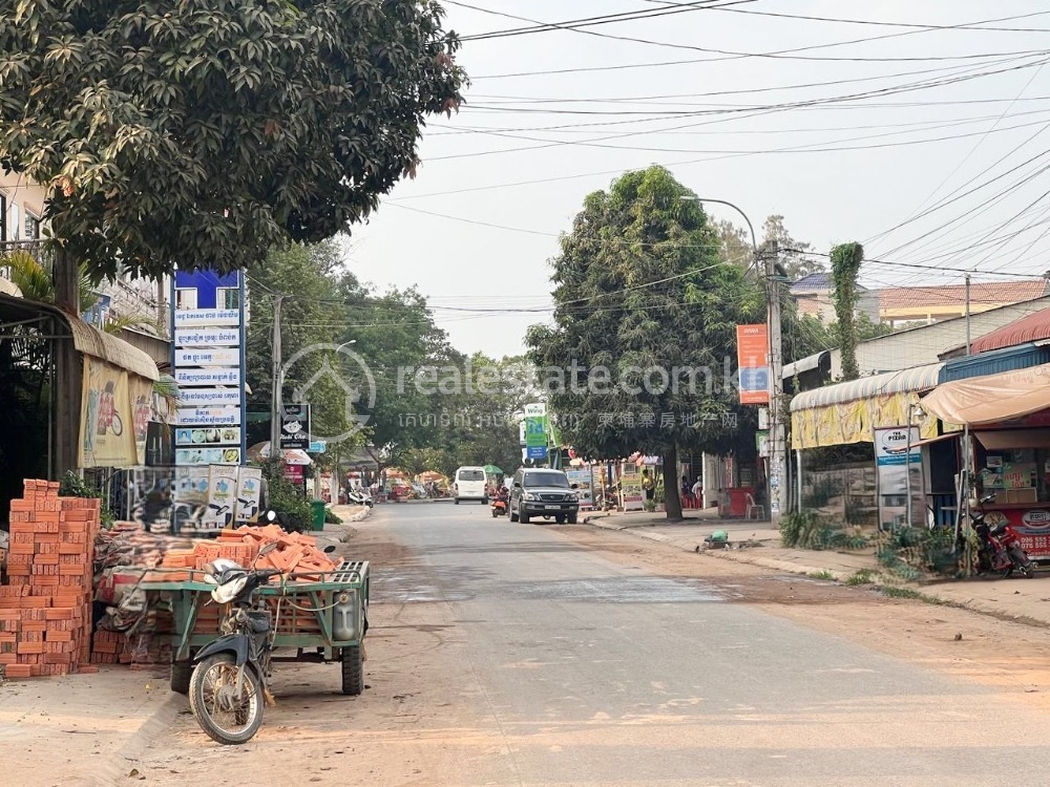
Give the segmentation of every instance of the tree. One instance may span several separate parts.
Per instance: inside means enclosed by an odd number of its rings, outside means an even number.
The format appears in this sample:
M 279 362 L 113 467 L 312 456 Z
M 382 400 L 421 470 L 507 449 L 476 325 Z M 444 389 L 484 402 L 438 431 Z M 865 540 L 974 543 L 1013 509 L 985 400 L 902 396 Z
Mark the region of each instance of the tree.
M 720 375 L 735 354 L 737 323 L 759 320 L 765 309 L 762 290 L 751 285 L 740 266 L 720 264 L 718 237 L 699 202 L 681 199 L 692 195 L 663 167 L 625 173 L 606 191 L 590 193 L 553 263 L 555 311 L 552 325 L 532 327 L 528 333 L 529 357 L 539 369 L 551 410 L 563 418 L 564 432 L 579 453 L 594 458 L 622 458 L 637 450 L 662 456 L 668 519 L 681 519 L 677 474 L 678 448 L 685 445 L 716 451 L 740 441 L 740 434 L 723 415 L 740 415 L 737 386 Z
M 763 226 L 763 243 L 775 243 L 778 250 L 780 263 L 783 267 L 785 276 L 791 281 L 796 281 L 809 274 L 826 270 L 824 265 L 806 254 L 812 247 L 810 243 L 805 243 L 795 240 L 790 234 L 784 224 L 784 217 L 780 215 L 771 215 L 766 220 Z
M 833 289 L 832 295 L 838 326 L 837 330 L 841 355 L 842 375 L 844 380 L 855 380 L 859 375 L 856 353 L 856 346 L 858 342 L 856 308 L 858 300 L 857 281 L 864 254 L 862 245 L 854 242 L 838 245 L 832 249 L 831 254 Z
M 283 0 L 279 2 L 191 0 L 83 0 L 72 2 L 5 2 L 0 10 L 0 164 L 49 188 L 46 218 L 72 264 L 84 263 L 95 277 L 123 275 L 158 277 L 185 263 L 226 271 L 255 267 L 271 247 L 285 240 L 313 242 L 328 238 L 368 216 L 399 179 L 415 171 L 417 142 L 426 116 L 458 109 L 465 76 L 453 60 L 458 38 L 442 29 L 443 10 L 434 0 Z

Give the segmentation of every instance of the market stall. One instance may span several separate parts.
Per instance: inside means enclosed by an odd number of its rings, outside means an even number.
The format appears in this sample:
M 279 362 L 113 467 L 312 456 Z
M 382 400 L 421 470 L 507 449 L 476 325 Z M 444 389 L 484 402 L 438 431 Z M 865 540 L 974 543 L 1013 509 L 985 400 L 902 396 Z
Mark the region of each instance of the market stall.
M 965 430 L 964 447 L 968 442 L 973 494 L 979 496 L 994 492 L 996 501 L 985 506 L 990 525 L 1006 520 L 1019 532 L 1023 547 L 1034 560 L 1050 561 L 1050 364 L 1023 370 L 956 381 L 941 385 L 921 401 L 922 409 L 945 422 L 962 425 Z

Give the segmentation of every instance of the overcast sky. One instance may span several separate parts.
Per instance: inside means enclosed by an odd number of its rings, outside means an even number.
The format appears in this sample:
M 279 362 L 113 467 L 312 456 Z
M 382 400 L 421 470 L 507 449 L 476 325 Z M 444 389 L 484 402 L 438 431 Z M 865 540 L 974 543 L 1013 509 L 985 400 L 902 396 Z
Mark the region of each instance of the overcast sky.
M 416 179 L 399 184 L 368 225 L 357 229 L 347 247 L 350 266 L 359 277 L 381 288 L 419 286 L 456 348 L 499 356 L 522 352 L 525 329 L 550 317 L 550 261 L 586 194 L 604 188 L 621 172 L 660 163 L 701 196 L 731 201 L 747 213 L 759 234 L 766 215 L 783 214 L 792 236 L 826 254 L 834 243 L 856 240 L 866 244 L 865 285 L 961 283 L 964 269 L 975 270 L 974 281 L 1044 273 L 1050 266 L 1050 151 L 1050 67 L 1050 12 L 1044 0 L 879 0 L 708 0 L 701 2 L 638 0 L 471 0 L 446 4 L 448 26 L 464 37 L 588 19 L 605 24 L 466 40 L 458 58 L 473 80 L 460 114 L 431 121 L 420 148 L 424 163 Z M 711 204 L 707 210 L 716 219 L 742 220 L 728 208 Z M 612 23 L 604 19 L 615 14 L 655 15 Z

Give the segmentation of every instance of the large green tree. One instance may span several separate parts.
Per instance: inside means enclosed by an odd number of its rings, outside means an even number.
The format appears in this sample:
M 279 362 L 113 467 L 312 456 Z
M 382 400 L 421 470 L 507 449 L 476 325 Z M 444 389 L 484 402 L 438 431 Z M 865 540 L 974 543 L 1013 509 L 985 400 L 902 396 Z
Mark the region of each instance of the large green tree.
M 367 216 L 400 178 L 415 171 L 416 147 L 426 115 L 457 109 L 464 76 L 453 60 L 458 40 L 442 28 L 442 8 L 431 0 L 179 0 L 9 0 L 0 5 L 0 167 L 25 174 L 49 189 L 47 212 L 52 231 L 73 263 L 85 263 L 96 276 L 164 274 L 176 263 L 200 265 L 224 271 L 255 267 L 283 239 L 310 242 L 328 238 Z
M 534 327 L 529 333 L 530 356 L 547 388 L 550 407 L 563 418 L 565 434 L 581 454 L 596 458 L 622 457 L 638 450 L 663 456 L 665 488 L 678 489 L 677 460 L 680 445 L 718 452 L 739 442 L 739 390 L 723 369 L 735 363 L 735 325 L 762 319 L 764 295 L 740 266 L 721 261 L 719 235 L 692 194 L 661 166 L 623 174 L 608 190 L 589 194 L 554 262 L 554 324 Z M 667 518 L 682 517 L 678 495 L 667 494 Z

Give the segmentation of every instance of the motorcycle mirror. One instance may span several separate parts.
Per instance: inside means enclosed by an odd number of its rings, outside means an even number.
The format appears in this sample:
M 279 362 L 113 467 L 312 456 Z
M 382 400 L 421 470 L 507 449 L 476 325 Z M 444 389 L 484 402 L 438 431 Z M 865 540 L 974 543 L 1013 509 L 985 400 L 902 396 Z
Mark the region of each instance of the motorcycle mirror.
M 268 522 L 272 523 L 276 521 L 277 517 L 276 512 L 272 510 L 268 510 L 265 514 L 264 517 Z
M 325 547 L 323 551 L 325 553 L 329 554 L 334 553 L 336 549 L 335 545 L 330 545 L 326 547 Z
M 278 542 L 272 541 L 263 545 L 260 549 L 258 553 L 260 557 L 268 554 L 272 552 L 278 548 Z

